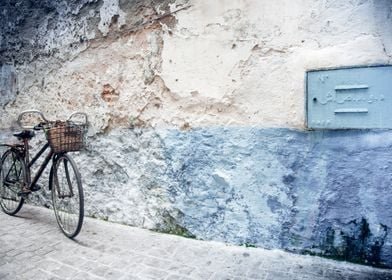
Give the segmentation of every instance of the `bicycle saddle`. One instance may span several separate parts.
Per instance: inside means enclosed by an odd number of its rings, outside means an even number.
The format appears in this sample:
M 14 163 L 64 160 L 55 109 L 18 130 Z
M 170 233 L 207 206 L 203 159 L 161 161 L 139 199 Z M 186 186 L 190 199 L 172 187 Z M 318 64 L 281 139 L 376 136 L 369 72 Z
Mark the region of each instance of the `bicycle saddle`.
M 17 137 L 19 139 L 30 139 L 34 137 L 35 135 L 36 134 L 32 131 L 28 130 L 23 130 L 22 132 L 14 133 L 13 136 Z

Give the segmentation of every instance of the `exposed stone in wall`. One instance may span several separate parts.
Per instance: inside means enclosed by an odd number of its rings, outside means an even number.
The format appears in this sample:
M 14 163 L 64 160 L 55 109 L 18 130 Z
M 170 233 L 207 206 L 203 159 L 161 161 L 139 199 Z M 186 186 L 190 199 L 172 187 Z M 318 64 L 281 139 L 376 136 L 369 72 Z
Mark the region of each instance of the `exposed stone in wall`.
M 102 5 L 100 9 L 100 21 L 98 27 L 98 28 L 102 33 L 105 37 L 107 35 L 111 26 L 111 25 L 116 24 L 118 29 L 125 25 L 125 14 L 121 9 L 119 6 L 119 0 L 116 1 L 104 0 Z
M 114 102 L 118 100 L 119 98 L 119 92 L 118 92 L 109 84 L 105 84 L 104 86 L 103 84 L 103 89 L 101 95 L 102 99 L 107 102 Z

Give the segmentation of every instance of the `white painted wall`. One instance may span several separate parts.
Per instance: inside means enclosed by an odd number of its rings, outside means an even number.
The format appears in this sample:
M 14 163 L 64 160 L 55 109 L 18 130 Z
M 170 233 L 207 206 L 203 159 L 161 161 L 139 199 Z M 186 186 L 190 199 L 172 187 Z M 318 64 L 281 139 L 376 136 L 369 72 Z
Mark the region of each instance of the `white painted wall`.
M 229 113 L 220 119 L 219 114 L 204 116 L 201 108 L 198 123 L 224 125 L 230 123 L 286 127 L 302 127 L 304 120 L 304 78 L 306 70 L 330 67 L 384 63 L 390 63 L 392 51 L 392 27 L 391 6 L 377 1 L 314 1 L 310 0 L 292 1 L 201 1 L 194 0 L 193 7 L 177 15 L 178 23 L 170 36 L 167 32 L 164 36 L 162 71 L 161 75 L 167 87 L 182 98 L 188 98 L 201 107 L 205 99 L 213 104 L 221 103 Z

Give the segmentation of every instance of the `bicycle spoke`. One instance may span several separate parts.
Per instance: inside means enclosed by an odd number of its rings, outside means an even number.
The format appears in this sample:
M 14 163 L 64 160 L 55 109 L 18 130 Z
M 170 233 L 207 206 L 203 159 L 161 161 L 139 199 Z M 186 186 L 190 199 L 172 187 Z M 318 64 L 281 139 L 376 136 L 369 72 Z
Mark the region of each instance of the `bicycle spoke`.
M 12 192 L 16 194 L 18 193 L 18 191 L 13 189 L 9 186 L 5 184 L 4 183 L 5 188 L 6 188 Z
M 10 173 L 12 170 L 13 168 L 14 170 L 15 162 L 14 154 L 12 154 L 12 162 L 13 162 L 7 173 L 8 174 L 4 177 L 7 179 L 9 177 Z
M 21 189 L 24 183 L 24 178 L 25 173 L 24 164 L 21 158 L 12 150 L 8 150 L 2 158 L 0 172 L 0 205 L 4 212 L 11 215 L 15 215 L 19 211 L 23 204 L 24 200 L 18 196 L 18 193 Z
M 83 218 L 83 193 L 79 176 L 75 166 L 68 158 L 68 156 L 63 156 L 56 163 L 52 180 L 52 196 L 55 213 L 60 227 L 67 236 L 72 238 L 79 232 Z

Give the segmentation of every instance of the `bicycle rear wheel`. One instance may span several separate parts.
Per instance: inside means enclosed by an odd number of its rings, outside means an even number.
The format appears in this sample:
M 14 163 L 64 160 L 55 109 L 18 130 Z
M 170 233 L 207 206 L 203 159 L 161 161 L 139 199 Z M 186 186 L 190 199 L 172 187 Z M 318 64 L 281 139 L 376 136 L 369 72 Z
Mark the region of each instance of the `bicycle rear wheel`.
M 74 238 L 80 231 L 82 226 L 84 215 L 84 197 L 81 180 L 81 177 L 74 161 L 68 155 L 64 154 L 57 157 L 53 163 L 52 174 L 50 180 L 53 205 L 54 210 L 57 222 L 60 228 L 67 237 Z
M 15 150 L 9 149 L 4 154 L 1 159 L 0 174 L 0 205 L 2 209 L 6 214 L 13 215 L 17 214 L 22 207 L 25 200 L 19 196 L 18 197 L 18 192 L 22 190 L 23 185 L 25 184 L 26 172 L 26 167 L 24 162 L 20 156 L 19 156 Z

